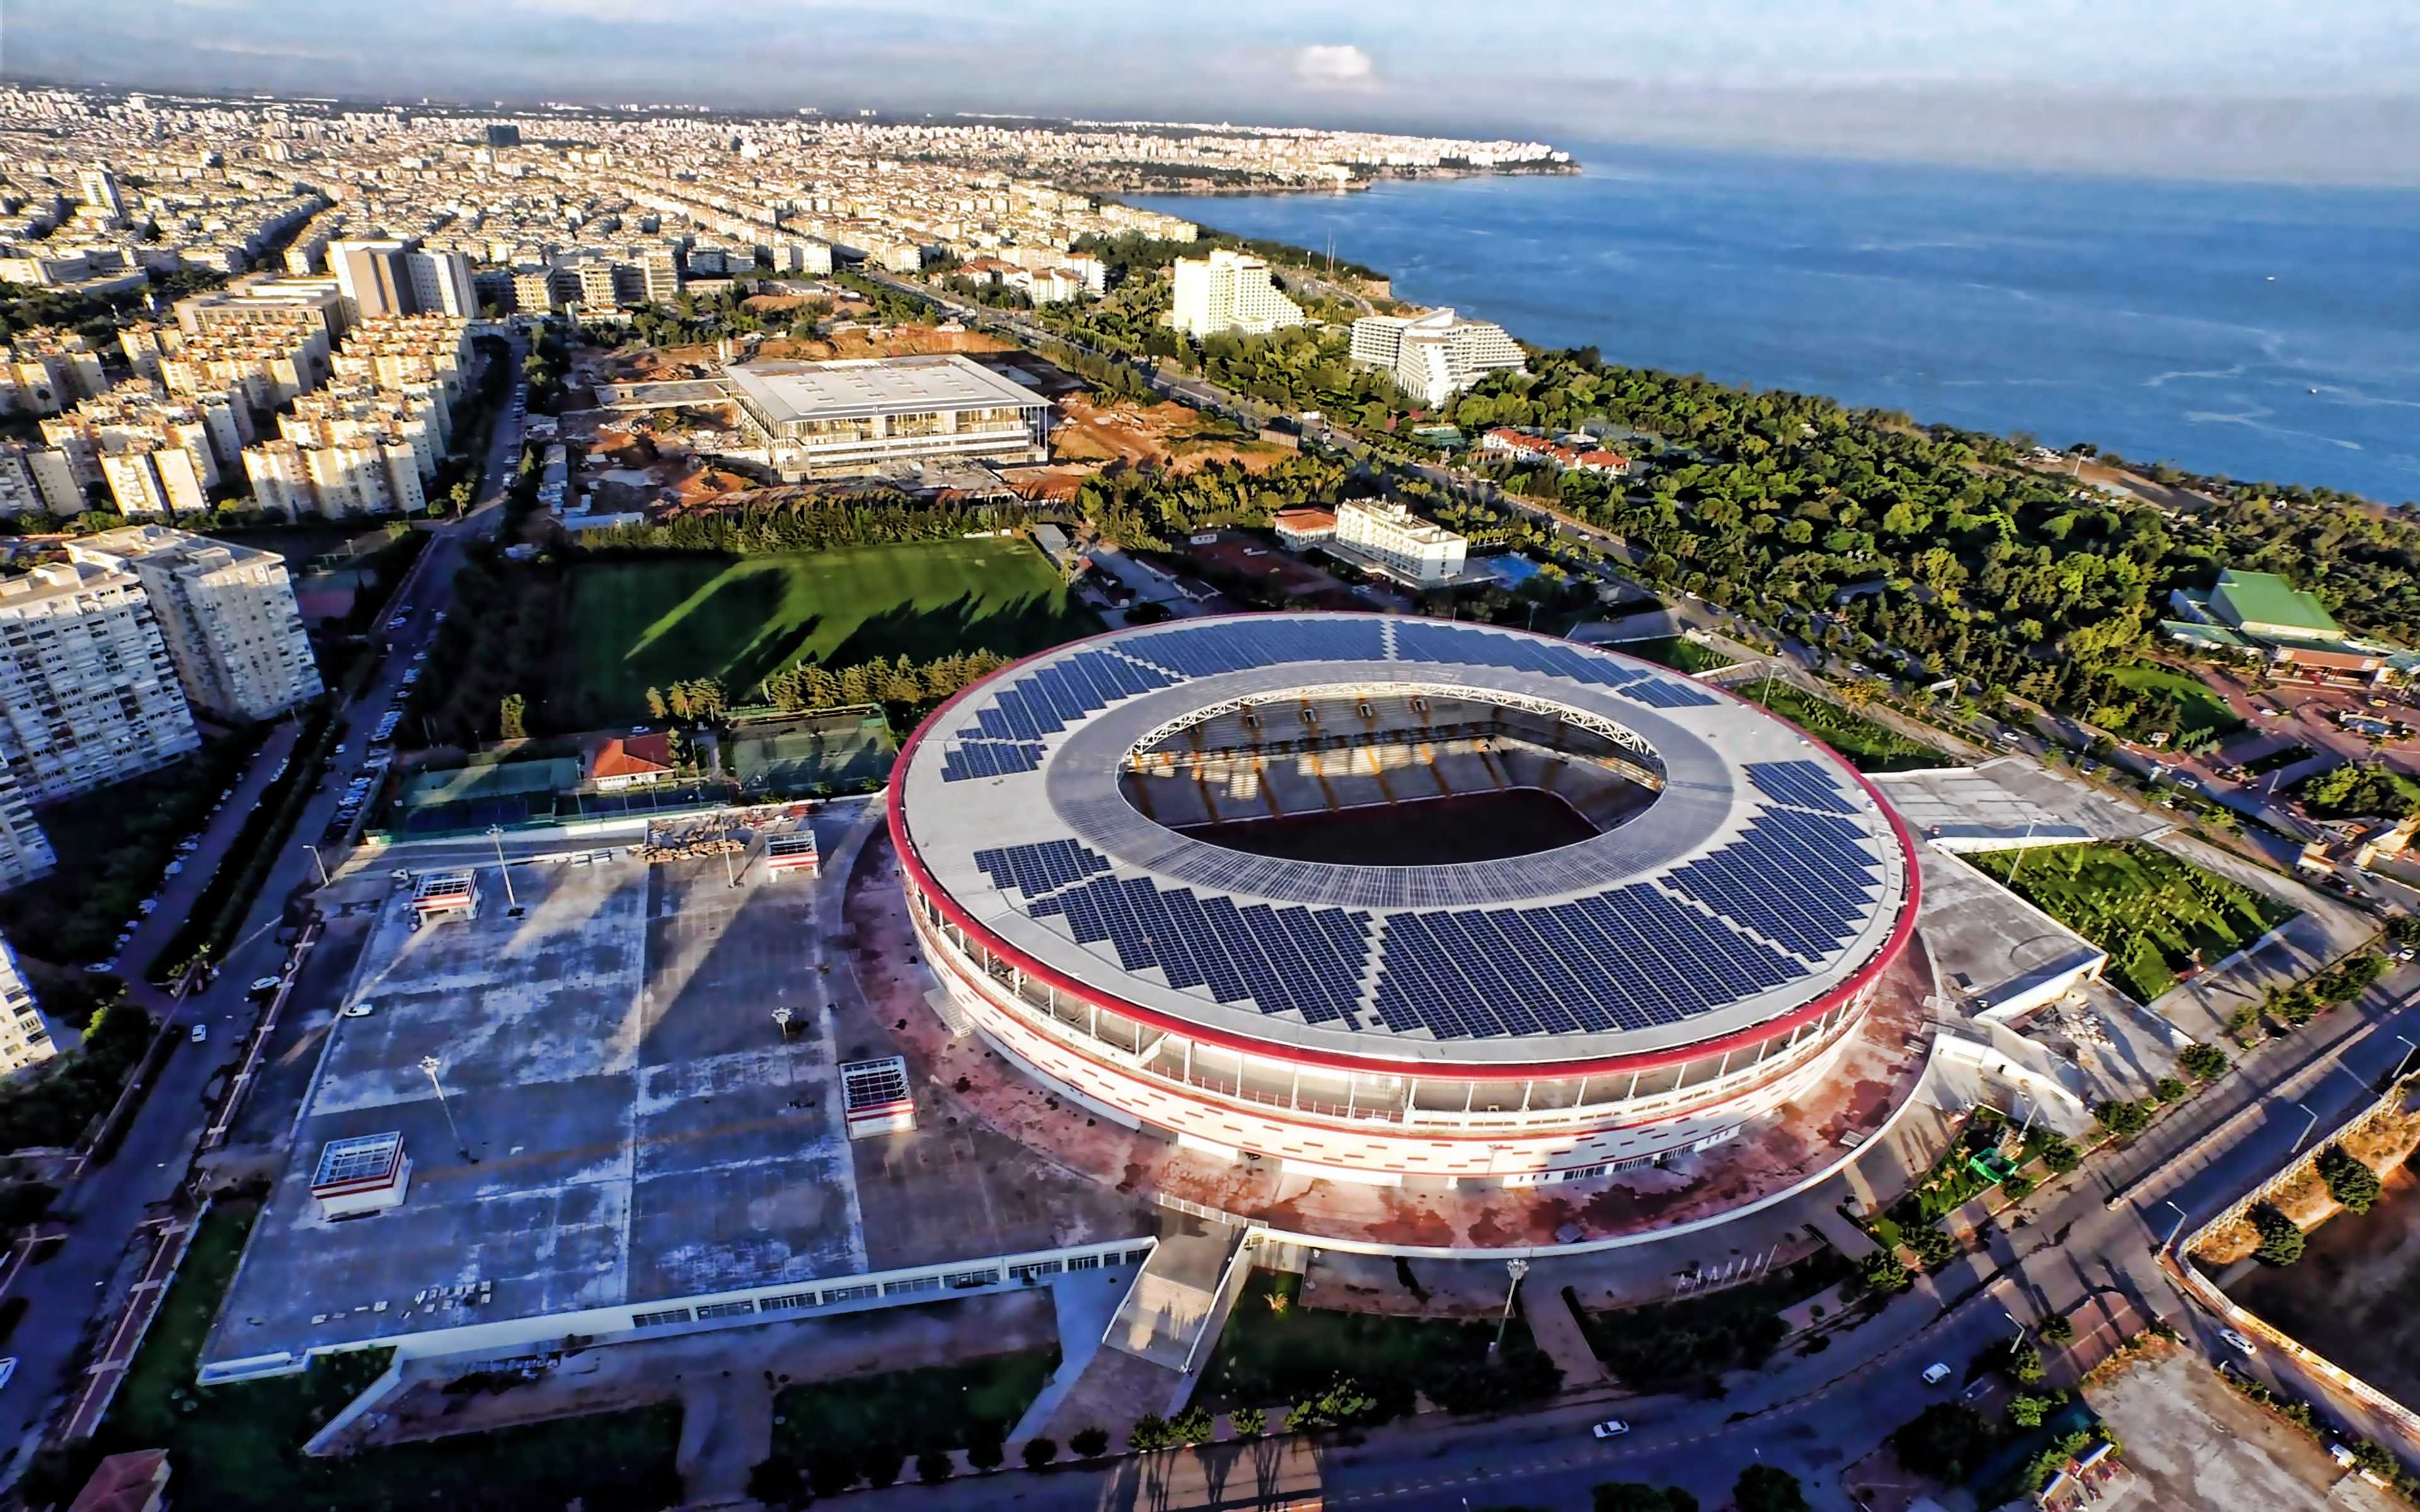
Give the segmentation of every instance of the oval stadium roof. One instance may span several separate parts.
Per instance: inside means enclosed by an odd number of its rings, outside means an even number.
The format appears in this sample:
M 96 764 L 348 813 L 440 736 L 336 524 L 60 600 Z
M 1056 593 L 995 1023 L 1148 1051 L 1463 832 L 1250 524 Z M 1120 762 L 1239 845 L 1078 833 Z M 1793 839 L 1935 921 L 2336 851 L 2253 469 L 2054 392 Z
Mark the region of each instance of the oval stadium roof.
M 1652 664 L 1559 640 L 1473 625 L 1386 615 L 1299 613 L 1172 622 L 1088 638 L 1009 667 L 943 705 L 911 738 L 893 777 L 891 821 L 905 864 L 939 904 L 1028 970 L 1158 1025 L 1220 1043 L 1324 1063 L 1494 1073 L 1673 1058 L 1673 1052 L 1822 1011 L 1879 972 L 1913 929 L 1916 887 L 1911 839 L 1868 783 L 1836 755 L 1759 707 Z M 1334 865 L 1248 854 L 1179 834 L 1142 815 L 1120 789 L 1125 758 L 1213 709 L 1326 690 L 1470 697 L 1561 713 L 1603 735 L 1653 751 L 1667 783 L 1642 812 L 1590 839 L 1512 859 L 1425 866 Z

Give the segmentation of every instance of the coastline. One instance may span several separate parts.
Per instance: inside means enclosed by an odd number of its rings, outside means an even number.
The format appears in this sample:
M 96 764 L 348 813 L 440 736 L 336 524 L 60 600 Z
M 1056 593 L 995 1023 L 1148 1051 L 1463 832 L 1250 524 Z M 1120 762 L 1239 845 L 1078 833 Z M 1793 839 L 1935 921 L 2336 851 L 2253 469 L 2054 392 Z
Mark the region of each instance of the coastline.
M 1367 177 L 1338 184 L 1321 184 L 1278 181 L 1244 184 L 1181 182 L 1171 184 L 1131 182 L 1090 187 L 1086 192 L 1108 195 L 1155 195 L 1202 198 L 1260 196 L 1264 195 L 1347 195 L 1371 190 L 1380 184 L 1457 180 L 1469 178 L 1579 177 L 1585 170 L 1576 159 L 1569 162 L 1489 168 L 1463 167 L 1407 167 L 1381 169 Z

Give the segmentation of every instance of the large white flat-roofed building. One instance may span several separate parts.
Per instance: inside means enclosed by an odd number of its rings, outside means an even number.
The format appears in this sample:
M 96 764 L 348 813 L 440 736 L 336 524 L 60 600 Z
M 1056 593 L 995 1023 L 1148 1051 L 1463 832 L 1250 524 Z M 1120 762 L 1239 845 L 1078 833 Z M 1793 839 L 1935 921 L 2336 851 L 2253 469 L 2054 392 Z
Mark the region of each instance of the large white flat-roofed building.
M 815 363 L 778 362 L 730 365 L 723 373 L 750 437 L 768 449 L 772 464 L 785 479 L 871 472 L 888 464 L 950 458 L 1029 462 L 1046 461 L 1051 403 L 1045 396 L 957 354 Z
M 1179 259 L 1172 265 L 1172 325 L 1196 339 L 1229 332 L 1254 335 L 1305 323 L 1303 310 L 1273 285 L 1268 266 L 1264 260 L 1217 247 L 1203 259 Z
M 1455 581 L 1466 570 L 1466 540 L 1453 532 L 1413 515 L 1405 505 L 1382 500 L 1352 500 L 1340 504 L 1336 511 L 1334 535 L 1323 545 L 1331 552 L 1416 586 L 1436 586 Z
M 1367 316 L 1353 321 L 1350 358 L 1357 364 L 1383 369 L 1406 393 L 1435 407 L 1471 388 L 1491 372 L 1523 370 L 1525 359 L 1518 346 L 1499 325 L 1459 317 L 1451 308 L 1440 308 L 1417 316 Z

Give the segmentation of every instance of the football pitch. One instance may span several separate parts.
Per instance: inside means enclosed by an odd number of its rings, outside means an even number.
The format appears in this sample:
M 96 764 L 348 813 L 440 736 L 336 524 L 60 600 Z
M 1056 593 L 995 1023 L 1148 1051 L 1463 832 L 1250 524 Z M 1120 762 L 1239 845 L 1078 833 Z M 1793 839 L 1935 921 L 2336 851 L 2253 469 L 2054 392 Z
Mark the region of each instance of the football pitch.
M 1015 656 L 1043 649 L 1099 627 L 1091 614 L 1072 604 L 1053 564 L 1025 540 L 990 538 L 845 548 L 817 552 L 735 558 L 699 554 L 588 563 L 571 569 L 566 643 L 559 650 L 552 705 L 568 728 L 597 728 L 646 717 L 645 690 L 707 675 L 719 678 L 735 702 L 748 702 L 766 675 L 804 661 L 838 667 L 901 655 L 919 661 L 983 648 Z

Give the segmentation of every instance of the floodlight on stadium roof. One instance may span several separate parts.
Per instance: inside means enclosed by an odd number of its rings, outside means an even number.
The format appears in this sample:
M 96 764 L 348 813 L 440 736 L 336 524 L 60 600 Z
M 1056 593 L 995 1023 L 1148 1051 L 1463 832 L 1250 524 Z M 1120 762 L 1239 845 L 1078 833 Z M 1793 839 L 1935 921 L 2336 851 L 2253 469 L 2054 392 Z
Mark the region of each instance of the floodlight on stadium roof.
M 1259 1102 L 1273 1072 L 1295 1103 L 1302 1073 L 1523 1087 L 1521 1100 L 1605 1093 L 1568 1079 L 1631 1076 L 1674 1093 L 1807 1060 L 1838 1036 L 1914 931 L 1917 884 L 1911 837 L 1869 784 L 1834 753 L 1760 707 L 1658 666 L 1559 640 L 1479 625 L 1375 614 L 1278 614 L 1169 623 L 1087 639 L 1018 663 L 969 688 L 931 717 L 904 748 L 891 792 L 891 825 L 920 926 L 959 1006 L 1045 1078 L 1037 1041 L 1078 1052 L 1109 1079 L 1169 1071 L 1194 1092 L 1197 1047 L 1228 1056 L 1235 1095 Z M 1532 771 L 1544 788 L 1605 784 L 1608 823 L 1531 853 L 1410 865 L 1322 860 L 1234 842 L 1220 793 L 1275 809 L 1281 780 L 1333 810 L 1357 782 L 1385 825 L 1419 826 L 1422 810 L 1386 782 L 1439 793 L 1455 762 L 1475 786 Z M 1167 822 L 1202 788 L 1195 825 Z M 1136 1112 L 1122 1082 L 1099 1100 Z

